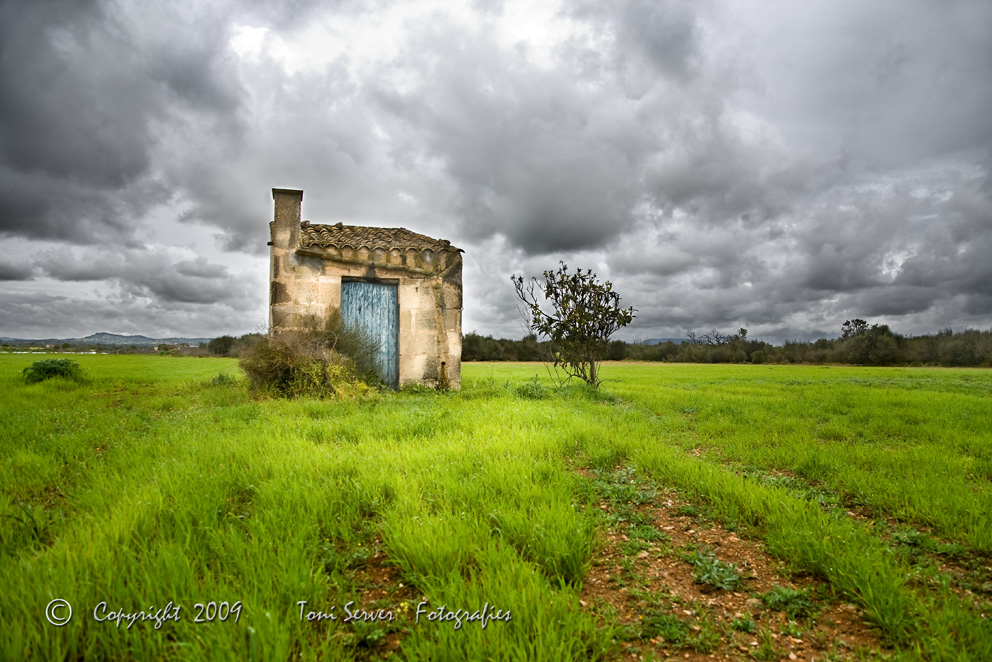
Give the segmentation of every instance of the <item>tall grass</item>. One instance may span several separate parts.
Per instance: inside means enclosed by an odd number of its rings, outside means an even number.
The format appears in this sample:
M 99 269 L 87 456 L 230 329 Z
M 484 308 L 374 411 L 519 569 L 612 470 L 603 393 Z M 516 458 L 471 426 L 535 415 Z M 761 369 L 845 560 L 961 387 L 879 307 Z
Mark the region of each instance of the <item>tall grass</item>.
M 700 448 L 716 461 L 734 463 L 746 470 L 787 472 L 799 478 L 801 483 L 836 495 L 840 504 L 935 529 L 941 535 L 966 542 L 980 552 L 992 552 L 992 511 L 988 508 L 992 487 L 992 433 L 988 413 L 992 408 L 992 376 L 985 370 L 752 366 L 625 366 L 617 369 L 618 380 L 611 385 L 613 392 L 640 404 L 646 412 L 663 417 L 671 437 L 683 448 Z
M 793 487 L 757 479 L 760 471 L 780 467 L 778 451 L 745 450 L 745 441 L 721 444 L 722 436 L 805 449 L 831 470 L 815 485 L 844 493 L 861 484 L 880 513 L 900 513 L 911 523 L 940 522 L 945 539 L 982 550 L 989 490 L 968 476 L 989 437 L 970 417 L 988 404 L 990 379 L 981 373 L 939 371 L 822 373 L 825 379 L 791 368 L 764 373 L 662 366 L 607 367 L 606 395 L 580 388 L 554 391 L 543 378 L 530 385 L 535 366 L 465 366 L 461 393 L 378 393 L 352 401 L 252 399 L 233 359 L 80 356 L 89 384 L 51 381 L 25 386 L 18 373 L 34 357 L 0 356 L 0 583 L 0 648 L 6 659 L 349 659 L 386 654 L 381 642 L 394 637 L 406 659 L 587 660 L 614 655 L 612 623 L 584 610 L 577 597 L 593 555 L 599 520 L 589 513 L 599 491 L 574 469 L 635 468 L 639 477 L 680 488 L 711 506 L 720 517 L 760 528 L 771 550 L 849 595 L 909 658 L 962 659 L 992 657 L 990 626 L 949 590 L 920 591 L 906 579 L 910 570 L 877 533 Z M 944 484 L 954 498 L 934 499 L 932 521 L 900 495 L 926 486 L 932 467 L 891 477 L 855 462 L 845 465 L 828 453 L 833 441 L 803 441 L 789 426 L 810 424 L 804 411 L 829 411 L 832 406 L 866 422 L 888 410 L 897 421 L 864 423 L 890 432 L 887 443 L 896 455 L 943 447 Z M 325 611 L 352 601 L 394 610 L 396 622 L 364 624 L 299 619 L 299 602 Z M 101 601 L 129 612 L 182 603 L 182 620 L 157 629 L 145 622 L 119 628 L 91 617 Z M 432 609 L 500 609 L 513 617 L 487 624 L 413 621 L 412 610 L 422 601 Z M 239 621 L 194 624 L 194 602 L 242 602 Z M 73 619 L 58 629 L 45 621 L 44 606 L 57 597 L 73 604 Z M 956 408 L 952 417 L 919 405 L 895 406 L 918 391 Z M 729 417 L 757 429 L 736 433 L 722 422 Z M 856 482 L 860 470 L 875 476 L 884 489 Z M 399 580 L 381 585 L 381 568 L 394 568 Z M 914 378 L 935 380 L 926 392 L 912 387 Z M 960 515 L 964 498 L 974 507 L 973 520 Z M 683 451 L 697 446 L 709 452 L 700 459 Z M 869 397 L 886 393 L 877 410 Z

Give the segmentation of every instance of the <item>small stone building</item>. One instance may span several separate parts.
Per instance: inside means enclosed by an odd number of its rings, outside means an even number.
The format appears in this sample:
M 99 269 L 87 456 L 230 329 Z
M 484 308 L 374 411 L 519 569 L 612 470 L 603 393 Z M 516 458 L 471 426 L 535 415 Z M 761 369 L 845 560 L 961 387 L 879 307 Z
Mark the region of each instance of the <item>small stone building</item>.
M 460 388 L 462 289 L 462 251 L 444 240 L 431 238 L 405 229 L 301 223 L 302 190 L 273 189 L 274 220 L 270 225 L 270 333 L 299 328 L 307 315 L 325 319 L 335 309 L 340 310 L 344 324 L 359 328 L 377 340 L 379 373 L 386 383 L 396 388 L 415 383 L 433 387 Z

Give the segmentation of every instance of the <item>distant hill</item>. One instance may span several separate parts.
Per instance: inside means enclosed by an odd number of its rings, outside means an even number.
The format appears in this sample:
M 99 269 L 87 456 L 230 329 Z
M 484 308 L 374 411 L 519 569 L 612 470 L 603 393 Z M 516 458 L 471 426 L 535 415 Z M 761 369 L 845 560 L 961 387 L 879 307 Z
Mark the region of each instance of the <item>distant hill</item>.
M 66 338 L 28 339 L 5 337 L 0 337 L 0 342 L 13 345 L 28 345 L 32 346 L 47 345 L 58 345 L 67 343 L 71 345 L 137 346 L 142 347 L 169 344 L 175 345 L 182 344 L 196 345 L 208 342 L 213 338 L 185 338 L 181 337 L 151 338 L 141 335 L 122 335 L 103 332 L 98 332 L 83 338 Z

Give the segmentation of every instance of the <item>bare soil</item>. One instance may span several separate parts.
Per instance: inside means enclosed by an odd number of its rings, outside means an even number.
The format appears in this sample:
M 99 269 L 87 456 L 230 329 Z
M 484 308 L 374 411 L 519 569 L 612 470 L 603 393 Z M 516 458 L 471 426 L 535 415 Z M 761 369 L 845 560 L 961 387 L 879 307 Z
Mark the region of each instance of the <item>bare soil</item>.
M 609 529 L 601 537 L 601 545 L 585 581 L 581 595 L 582 606 L 602 614 L 613 612 L 629 636 L 618 639 L 617 659 L 676 658 L 690 660 L 838 660 L 888 657 L 890 652 L 856 606 L 832 598 L 827 586 L 811 577 L 791 576 L 782 562 L 765 552 L 761 543 L 747 539 L 697 514 L 697 509 L 669 489 L 650 503 L 635 510 L 668 538 L 663 541 L 643 542 L 631 541 L 623 524 Z M 720 561 L 735 564 L 738 572 L 744 579 L 735 590 L 723 590 L 695 580 L 695 567 L 683 558 L 687 550 L 712 551 Z M 772 610 L 758 597 L 776 586 L 792 589 L 806 589 L 815 606 L 815 614 L 791 621 L 784 612 Z M 685 634 L 672 641 L 656 636 L 646 639 L 640 637 L 647 614 L 675 616 L 686 625 Z M 603 501 L 598 507 L 609 515 L 612 506 Z M 749 622 L 753 623 L 753 631 L 747 632 Z

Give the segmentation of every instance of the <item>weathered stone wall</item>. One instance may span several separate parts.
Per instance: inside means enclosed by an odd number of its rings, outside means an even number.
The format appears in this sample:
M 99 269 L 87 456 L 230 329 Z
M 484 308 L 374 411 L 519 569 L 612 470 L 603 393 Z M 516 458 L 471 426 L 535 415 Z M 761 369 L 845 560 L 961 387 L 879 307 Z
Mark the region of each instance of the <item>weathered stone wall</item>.
M 399 323 L 399 387 L 414 383 L 435 387 L 445 381 L 450 388 L 460 388 L 462 290 L 462 259 L 460 253 L 453 251 L 415 251 L 320 248 L 299 248 L 302 191 L 273 189 L 275 212 L 271 228 L 269 329 L 274 332 L 299 328 L 306 315 L 326 319 L 332 310 L 340 308 L 342 278 L 370 279 L 398 283 Z

